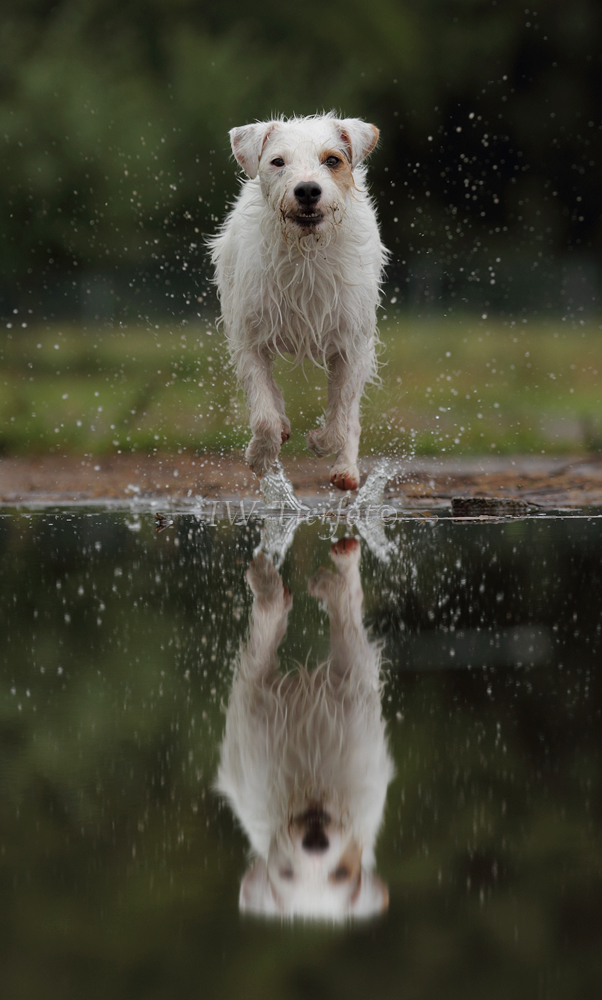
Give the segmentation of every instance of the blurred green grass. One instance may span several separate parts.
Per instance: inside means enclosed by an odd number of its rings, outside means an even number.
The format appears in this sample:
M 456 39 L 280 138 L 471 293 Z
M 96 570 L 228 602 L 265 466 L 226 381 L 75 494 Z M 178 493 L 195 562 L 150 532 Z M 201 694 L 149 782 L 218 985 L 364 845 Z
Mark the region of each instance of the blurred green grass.
M 602 325 L 596 318 L 571 326 L 560 319 L 524 322 L 498 319 L 402 317 L 382 323 L 381 384 L 370 387 L 364 405 L 362 453 L 441 454 L 576 453 L 602 449 L 601 353 Z M 228 364 L 223 337 L 207 322 L 196 325 L 87 329 L 72 325 L 4 329 L 0 334 L 0 450 L 13 454 L 69 452 L 97 455 L 120 451 L 184 450 L 229 452 L 243 447 L 248 437 L 245 403 Z M 303 453 L 306 432 L 318 423 L 327 397 L 325 373 L 309 366 L 294 369 L 279 359 L 276 370 L 294 430 L 283 454 Z

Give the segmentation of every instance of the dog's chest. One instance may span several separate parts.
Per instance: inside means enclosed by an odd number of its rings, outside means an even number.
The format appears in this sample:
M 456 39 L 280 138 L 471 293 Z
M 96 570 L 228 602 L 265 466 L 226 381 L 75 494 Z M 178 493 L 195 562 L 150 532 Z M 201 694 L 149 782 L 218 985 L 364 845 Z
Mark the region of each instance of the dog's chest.
M 267 259 L 257 285 L 257 308 L 254 326 L 257 334 L 271 350 L 314 359 L 322 359 L 331 349 L 338 350 L 349 337 L 356 337 L 359 330 L 369 335 L 374 326 L 375 307 L 378 291 L 376 281 L 373 289 L 361 274 L 347 275 L 339 262 L 317 254 L 311 260 L 297 259 L 287 256 L 280 260 Z
M 287 260 L 278 268 L 267 268 L 265 273 L 263 309 L 267 309 L 270 317 L 269 327 L 283 340 L 292 340 L 292 348 L 305 341 L 311 344 L 319 344 L 339 327 L 344 295 L 344 286 L 338 274 L 324 262 Z

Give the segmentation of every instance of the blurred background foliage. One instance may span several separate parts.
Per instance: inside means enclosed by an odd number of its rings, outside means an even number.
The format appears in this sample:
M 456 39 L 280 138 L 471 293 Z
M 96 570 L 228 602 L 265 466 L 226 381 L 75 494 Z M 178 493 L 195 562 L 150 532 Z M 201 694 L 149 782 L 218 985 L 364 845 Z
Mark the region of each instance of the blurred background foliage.
M 4 142 L 0 176 L 0 379 L 2 383 L 0 449 L 15 451 L 177 448 L 241 448 L 247 436 L 245 412 L 212 331 L 217 309 L 204 247 L 205 235 L 215 231 L 237 189 L 239 172 L 231 157 L 227 129 L 251 120 L 332 108 L 376 122 L 382 141 L 370 160 L 370 177 L 386 243 L 393 251 L 381 317 L 387 396 L 373 390 L 365 412 L 363 450 L 482 452 L 599 450 L 602 421 L 596 354 L 600 328 L 602 189 L 598 181 L 602 150 L 602 9 L 596 0 L 542 0 L 534 11 L 515 0 L 448 0 L 308 1 L 302 9 L 270 0 L 213 4 L 186 0 L 5 0 L 0 11 L 0 141 Z M 324 399 L 319 377 L 299 381 L 284 372 L 287 396 L 300 418 L 288 450 L 303 450 L 303 434 L 319 417 Z
M 297 5 L 261 0 L 250 6 L 235 0 L 214 4 L 188 0 L 4 0 L 0 14 L 0 137 L 4 143 L 0 182 L 0 259 L 3 275 L 3 312 L 22 307 L 43 318 L 83 311 L 84 318 L 143 317 L 162 309 L 177 317 L 198 310 L 208 293 L 203 266 L 203 234 L 214 230 L 237 186 L 226 133 L 230 127 L 275 113 L 308 114 L 327 107 L 372 120 L 382 129 L 382 144 L 372 159 L 372 187 L 377 199 L 385 240 L 395 252 L 391 276 L 401 280 L 400 301 L 450 301 L 455 286 L 459 302 L 499 308 L 590 309 L 599 285 L 597 258 L 602 248 L 600 168 L 602 133 L 599 111 L 602 88 L 602 9 L 596 0 L 541 0 L 533 11 L 517 0 L 381 0 L 368 4 L 355 0 Z
M 381 319 L 382 384 L 370 387 L 363 403 L 362 454 L 434 454 L 599 453 L 602 449 L 600 321 L 563 322 L 559 317 L 521 322 L 497 317 L 459 317 Z M 197 320 L 192 323 L 94 327 L 84 334 L 79 323 L 22 328 L 18 322 L 0 333 L 0 453 L 70 453 L 99 454 L 164 450 L 194 453 L 198 450 L 226 453 L 243 448 L 248 438 L 246 405 L 224 351 L 222 338 L 211 325 Z M 284 359 L 274 366 L 292 418 L 291 439 L 284 445 L 283 456 L 306 453 L 306 433 L 318 423 L 326 402 L 325 373 L 307 365 L 302 373 Z

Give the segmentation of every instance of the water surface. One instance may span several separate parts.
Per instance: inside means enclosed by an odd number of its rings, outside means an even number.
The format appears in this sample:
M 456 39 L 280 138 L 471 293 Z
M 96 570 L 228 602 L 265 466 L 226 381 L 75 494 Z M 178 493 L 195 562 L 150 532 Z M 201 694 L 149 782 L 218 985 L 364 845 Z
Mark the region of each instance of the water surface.
M 7 514 L 0 517 L 2 661 L 0 671 L 0 935 L 2 996 L 30 998 L 309 997 L 595 997 L 602 978 L 601 568 L 602 521 L 597 518 L 527 518 L 495 523 L 401 519 L 361 538 L 361 576 L 368 641 L 383 646 L 382 710 L 394 769 L 375 850 L 375 872 L 388 888 L 389 906 L 375 919 L 339 923 L 263 919 L 239 912 L 240 883 L 249 867 L 249 838 L 233 811 L 213 790 L 237 657 L 248 635 L 252 596 L 244 576 L 262 539 L 260 522 L 209 524 L 185 514 L 157 534 L 153 515 L 68 510 Z M 299 524 L 275 558 L 293 601 L 279 655 L 283 668 L 323 662 L 331 651 L 325 603 L 308 593 L 308 580 L 330 562 L 332 524 Z

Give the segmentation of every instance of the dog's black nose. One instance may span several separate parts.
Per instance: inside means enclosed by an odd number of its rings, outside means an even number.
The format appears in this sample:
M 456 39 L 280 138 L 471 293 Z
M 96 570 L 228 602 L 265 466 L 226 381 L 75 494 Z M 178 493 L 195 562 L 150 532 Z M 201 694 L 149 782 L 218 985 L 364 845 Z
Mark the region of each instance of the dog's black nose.
M 329 841 L 322 826 L 318 825 L 311 825 L 303 837 L 302 844 L 303 849 L 309 852 L 323 852 L 327 850 L 329 846 Z
M 314 182 L 300 182 L 294 189 L 295 196 L 300 205 L 308 207 L 316 204 L 320 199 L 322 192 L 321 186 Z

